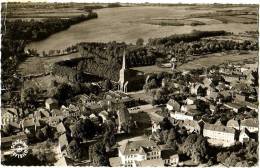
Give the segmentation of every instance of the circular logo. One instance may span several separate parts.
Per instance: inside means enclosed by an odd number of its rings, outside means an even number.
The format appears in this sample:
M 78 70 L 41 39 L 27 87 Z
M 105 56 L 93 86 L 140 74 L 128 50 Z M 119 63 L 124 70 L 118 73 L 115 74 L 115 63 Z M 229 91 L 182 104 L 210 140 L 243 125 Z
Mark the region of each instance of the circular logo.
M 17 141 L 16 139 L 16 141 L 12 143 L 11 149 L 13 152 L 12 154 L 14 157 L 21 158 L 25 157 L 28 153 L 28 145 L 23 141 L 18 139 Z

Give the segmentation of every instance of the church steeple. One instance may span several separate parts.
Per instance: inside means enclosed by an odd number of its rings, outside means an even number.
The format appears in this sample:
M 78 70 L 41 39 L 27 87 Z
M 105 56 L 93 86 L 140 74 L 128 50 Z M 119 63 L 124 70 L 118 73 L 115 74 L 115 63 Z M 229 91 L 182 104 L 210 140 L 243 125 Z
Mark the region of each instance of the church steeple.
M 126 69 L 126 65 L 125 56 L 125 50 L 124 48 L 123 56 L 123 60 L 122 69 Z

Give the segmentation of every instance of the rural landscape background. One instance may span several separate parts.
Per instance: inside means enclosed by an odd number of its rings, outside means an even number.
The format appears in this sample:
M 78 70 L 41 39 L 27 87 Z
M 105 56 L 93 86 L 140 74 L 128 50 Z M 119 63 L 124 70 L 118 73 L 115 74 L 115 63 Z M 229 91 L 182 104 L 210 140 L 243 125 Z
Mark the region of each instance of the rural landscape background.
M 10 2 L 2 3 L 1 16 L 1 88 L 1 120 L 1 165 L 16 165 L 111 166 L 219 166 L 248 167 L 258 165 L 258 101 L 259 5 L 255 4 L 187 4 L 117 3 L 83 3 Z M 11 144 L 18 139 L 28 143 L 28 155 L 23 158 L 12 157 Z

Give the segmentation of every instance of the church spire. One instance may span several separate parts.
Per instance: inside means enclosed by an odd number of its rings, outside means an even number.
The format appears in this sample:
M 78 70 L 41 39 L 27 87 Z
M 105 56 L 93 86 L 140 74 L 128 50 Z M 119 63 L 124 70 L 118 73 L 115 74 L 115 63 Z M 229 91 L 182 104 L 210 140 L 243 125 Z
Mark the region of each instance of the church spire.
M 126 65 L 125 56 L 125 50 L 124 48 L 123 56 L 123 60 L 122 69 L 126 69 Z

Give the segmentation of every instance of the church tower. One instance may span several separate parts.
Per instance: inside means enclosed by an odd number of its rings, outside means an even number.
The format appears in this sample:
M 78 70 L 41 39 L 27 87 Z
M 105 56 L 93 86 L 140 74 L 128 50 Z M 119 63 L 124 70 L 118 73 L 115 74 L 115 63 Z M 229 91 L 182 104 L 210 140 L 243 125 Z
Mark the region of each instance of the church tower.
M 127 92 L 127 86 L 128 82 L 126 80 L 127 69 L 125 57 L 125 51 L 124 49 L 123 56 L 123 60 L 122 67 L 120 71 L 119 78 L 119 90 L 123 92 Z

